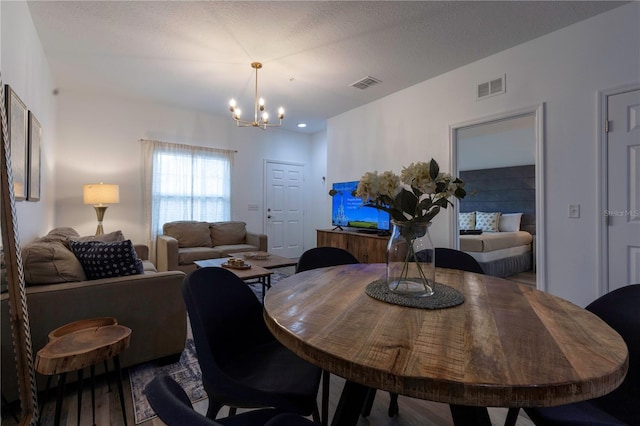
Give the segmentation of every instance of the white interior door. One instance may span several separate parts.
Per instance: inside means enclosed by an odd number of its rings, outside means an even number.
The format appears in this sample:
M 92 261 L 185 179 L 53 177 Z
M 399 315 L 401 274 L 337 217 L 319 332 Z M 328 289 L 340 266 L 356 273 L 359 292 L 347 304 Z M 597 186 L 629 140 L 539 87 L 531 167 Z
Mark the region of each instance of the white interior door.
M 274 162 L 267 162 L 265 169 L 265 181 L 266 185 L 265 194 L 265 227 L 268 238 L 268 252 L 288 258 L 298 258 L 303 252 L 303 208 L 304 186 L 304 165 Z
M 607 135 L 607 187 L 607 209 L 606 213 L 608 224 L 608 279 L 609 291 L 629 284 L 640 283 L 640 89 L 607 97 L 607 118 L 609 123 Z

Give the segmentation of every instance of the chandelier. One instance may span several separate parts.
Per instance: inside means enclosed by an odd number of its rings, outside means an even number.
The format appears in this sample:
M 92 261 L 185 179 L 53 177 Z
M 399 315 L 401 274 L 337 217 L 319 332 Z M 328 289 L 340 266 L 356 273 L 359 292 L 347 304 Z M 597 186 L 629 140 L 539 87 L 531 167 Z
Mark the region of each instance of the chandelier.
M 259 62 L 252 62 L 251 67 L 255 69 L 255 85 L 254 108 L 254 119 L 251 121 L 241 119 L 241 109 L 237 107 L 235 99 L 232 98 L 229 104 L 232 118 L 236 123 L 238 127 L 257 127 L 264 130 L 268 127 L 278 127 L 282 125 L 282 121 L 284 117 L 284 109 L 280 106 L 277 117 L 280 123 L 269 123 L 269 115 L 265 109 L 265 102 L 263 98 L 258 98 L 258 69 L 262 69 L 262 64 Z

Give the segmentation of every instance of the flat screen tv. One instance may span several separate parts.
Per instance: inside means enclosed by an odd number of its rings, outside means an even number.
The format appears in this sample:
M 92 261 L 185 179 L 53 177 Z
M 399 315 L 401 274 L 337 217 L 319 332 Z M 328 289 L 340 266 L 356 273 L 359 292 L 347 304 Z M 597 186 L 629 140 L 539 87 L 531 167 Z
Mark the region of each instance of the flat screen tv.
M 370 207 L 364 206 L 362 200 L 351 194 L 357 189 L 358 181 L 352 181 L 348 182 L 340 182 L 332 184 L 332 189 L 336 192 L 332 199 L 332 225 L 341 229 L 348 228 L 353 228 L 357 231 L 376 233 L 388 232 L 390 228 L 390 218 L 387 212 Z

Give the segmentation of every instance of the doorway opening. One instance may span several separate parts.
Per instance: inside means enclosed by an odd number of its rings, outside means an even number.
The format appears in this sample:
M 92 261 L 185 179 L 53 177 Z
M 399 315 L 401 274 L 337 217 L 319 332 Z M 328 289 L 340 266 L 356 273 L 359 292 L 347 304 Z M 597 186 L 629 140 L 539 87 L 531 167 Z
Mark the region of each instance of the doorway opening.
M 544 103 L 451 126 L 451 173 L 465 180 L 468 196 L 455 205 L 452 241 L 454 248 L 470 252 L 490 274 L 533 284 L 539 289 L 545 290 L 544 219 Z M 495 218 L 495 226 L 481 225 L 485 237 L 505 237 L 513 233 L 515 240 L 496 250 L 476 249 L 469 245 L 487 246 L 468 239 L 485 239 L 481 236 L 460 235 L 468 225 L 458 219 L 477 215 L 482 220 Z M 469 250 L 481 250 L 475 254 Z M 516 274 L 524 273 L 519 279 Z

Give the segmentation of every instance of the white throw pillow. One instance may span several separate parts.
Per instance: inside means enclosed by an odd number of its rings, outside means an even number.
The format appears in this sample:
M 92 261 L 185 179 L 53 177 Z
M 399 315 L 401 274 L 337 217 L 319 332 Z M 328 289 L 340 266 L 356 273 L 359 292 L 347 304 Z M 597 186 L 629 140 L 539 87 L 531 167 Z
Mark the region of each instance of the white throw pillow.
M 486 232 L 499 232 L 499 224 L 500 212 L 476 212 L 476 224 L 475 229 L 478 230 L 479 229 Z
M 459 213 L 459 229 L 464 230 L 471 230 L 475 229 L 476 221 L 476 216 L 475 212 L 465 212 L 463 213 Z
M 520 231 L 520 225 L 521 221 L 522 213 L 510 213 L 506 214 L 501 214 L 499 221 L 499 232 L 511 232 Z

